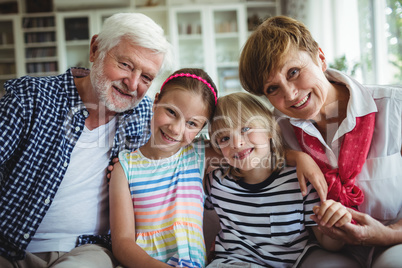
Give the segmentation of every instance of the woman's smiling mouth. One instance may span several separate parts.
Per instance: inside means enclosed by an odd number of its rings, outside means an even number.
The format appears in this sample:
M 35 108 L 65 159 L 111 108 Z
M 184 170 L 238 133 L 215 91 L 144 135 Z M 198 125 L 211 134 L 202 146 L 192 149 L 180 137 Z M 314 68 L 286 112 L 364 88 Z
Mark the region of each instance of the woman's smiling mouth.
M 292 106 L 292 107 L 299 108 L 307 102 L 310 97 L 311 92 L 310 94 L 309 92 L 309 94 L 305 96 L 302 100 Z

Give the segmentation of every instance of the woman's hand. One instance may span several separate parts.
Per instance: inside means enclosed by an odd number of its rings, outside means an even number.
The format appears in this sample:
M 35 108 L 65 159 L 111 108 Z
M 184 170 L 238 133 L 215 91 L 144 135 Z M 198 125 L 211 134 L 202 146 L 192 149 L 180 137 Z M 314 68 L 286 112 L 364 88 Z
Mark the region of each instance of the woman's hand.
M 297 175 L 303 196 L 307 195 L 307 190 L 306 181 L 308 181 L 313 185 L 317 192 L 322 202 L 326 201 L 327 194 L 328 190 L 328 186 L 324 176 L 320 169 L 313 159 L 307 154 L 303 152 L 292 150 L 286 150 L 286 160 L 288 164 L 292 166 L 296 166 Z

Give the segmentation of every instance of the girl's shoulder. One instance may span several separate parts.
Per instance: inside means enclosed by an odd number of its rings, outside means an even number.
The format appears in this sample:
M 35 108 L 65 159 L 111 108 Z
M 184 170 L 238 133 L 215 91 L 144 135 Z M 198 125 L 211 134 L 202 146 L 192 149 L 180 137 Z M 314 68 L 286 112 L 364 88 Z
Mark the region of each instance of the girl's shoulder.
M 139 155 L 138 149 L 134 151 L 131 151 L 126 149 L 121 151 L 120 151 L 118 156 L 119 160 L 127 160 L 133 158 L 134 158 Z
M 181 149 L 181 154 L 184 155 L 194 154 L 198 155 L 202 158 L 206 157 L 205 156 L 205 141 L 203 140 L 196 140 Z

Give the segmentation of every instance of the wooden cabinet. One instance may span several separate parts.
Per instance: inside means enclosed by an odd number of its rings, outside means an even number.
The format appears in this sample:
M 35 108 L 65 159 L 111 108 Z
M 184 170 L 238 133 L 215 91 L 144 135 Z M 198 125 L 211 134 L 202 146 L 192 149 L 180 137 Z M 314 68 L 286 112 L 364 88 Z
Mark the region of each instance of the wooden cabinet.
M 25 74 L 33 76 L 42 76 L 58 74 L 58 61 L 56 35 L 56 20 L 54 14 L 50 13 L 51 14 L 38 14 L 32 15 L 25 14 L 22 18 L 22 31 L 24 43 L 25 67 Z
M 176 59 L 180 68 L 191 67 L 202 68 L 207 71 L 218 87 L 221 96 L 234 92 L 242 90 L 239 80 L 238 73 L 238 63 L 241 50 L 248 36 L 250 31 L 264 19 L 273 15 L 279 14 L 280 8 L 280 0 L 269 0 L 267 1 L 252 1 L 233 3 L 219 4 L 203 4 L 179 6 L 173 6 L 169 8 L 170 35 L 172 43 L 175 49 Z
M 72 67 L 84 67 L 88 68 L 90 66 L 89 61 L 89 49 L 90 39 L 95 32 L 93 25 L 95 25 L 93 12 L 58 12 L 57 15 L 57 34 L 59 61 L 59 68 L 61 73 Z
M 23 56 L 20 51 L 17 51 L 17 44 L 22 44 L 22 39 L 20 35 L 16 34 L 21 27 L 20 17 L 16 15 L 2 15 L 0 18 L 0 85 L 0 98 L 4 93 L 3 85 L 5 81 L 19 76 L 24 73 L 22 64 L 23 60 Z
M 171 37 L 172 43 L 175 49 L 176 58 L 180 68 L 187 67 L 201 68 L 207 71 L 219 88 L 221 94 L 230 92 L 240 90 L 239 85 L 236 81 L 231 81 L 231 77 L 236 76 L 237 65 L 240 48 L 244 42 L 246 37 L 246 28 L 243 22 L 245 20 L 244 7 L 242 4 L 232 4 L 230 5 L 202 5 L 186 7 L 173 7 L 169 10 Z
M 246 1 L 247 28 L 249 33 L 255 29 L 261 22 L 269 17 L 275 16 L 281 14 L 281 0 L 269 0 L 257 1 Z

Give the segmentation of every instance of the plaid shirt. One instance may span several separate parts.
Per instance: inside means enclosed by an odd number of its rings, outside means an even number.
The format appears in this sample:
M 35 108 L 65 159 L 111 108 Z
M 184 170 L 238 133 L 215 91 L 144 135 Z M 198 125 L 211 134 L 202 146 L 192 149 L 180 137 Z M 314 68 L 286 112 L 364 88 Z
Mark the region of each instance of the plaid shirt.
M 89 70 L 73 68 L 60 75 L 40 78 L 27 76 L 6 82 L 5 86 L 7 93 L 0 101 L 0 234 L 0 255 L 10 259 L 24 259 L 26 248 L 51 204 L 68 167 L 71 154 L 76 142 L 83 131 L 88 112 L 79 95 L 74 83 L 73 74 L 80 73 L 84 76 L 89 74 Z M 116 132 L 111 153 L 111 159 L 118 156 L 118 152 L 124 149 L 134 150 L 142 145 L 149 139 L 150 133 L 149 127 L 152 114 L 152 100 L 146 96 L 135 109 L 117 115 Z M 91 244 L 91 239 L 85 238 L 76 240 Z

